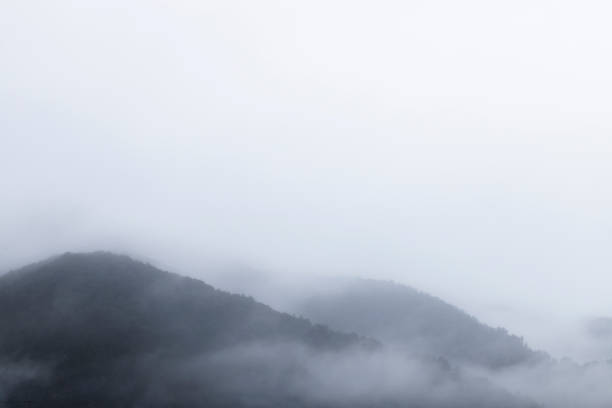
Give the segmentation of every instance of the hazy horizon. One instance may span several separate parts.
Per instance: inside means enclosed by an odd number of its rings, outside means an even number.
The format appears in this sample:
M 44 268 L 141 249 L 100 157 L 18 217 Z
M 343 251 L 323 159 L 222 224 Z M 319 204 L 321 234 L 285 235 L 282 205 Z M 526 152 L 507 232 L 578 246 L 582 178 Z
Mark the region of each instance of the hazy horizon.
M 292 1 L 122 2 L 110 1 L 7 2 L 0 14 L 0 184 L 5 192 L 0 207 L 0 270 L 7 270 L 64 251 L 109 250 L 128 253 L 197 277 L 211 263 L 238 263 L 288 278 L 315 275 L 349 275 L 392 280 L 429 292 L 462 308 L 488 324 L 503 327 L 524 338 L 533 347 L 581 361 L 612 358 L 612 348 L 585 332 L 584 319 L 612 316 L 611 277 L 612 124 L 611 27 L 606 20 L 612 6 L 602 2 L 406 2 Z

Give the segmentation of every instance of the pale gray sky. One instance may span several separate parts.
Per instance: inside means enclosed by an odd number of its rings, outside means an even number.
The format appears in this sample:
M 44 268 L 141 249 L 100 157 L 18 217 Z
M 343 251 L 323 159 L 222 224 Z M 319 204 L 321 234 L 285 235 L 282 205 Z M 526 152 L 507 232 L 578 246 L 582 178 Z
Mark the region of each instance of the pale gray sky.
M 459 305 L 489 323 L 507 326 L 536 346 L 579 357 L 600 355 L 585 341 L 559 341 L 578 317 L 611 315 L 612 217 L 612 75 L 612 6 L 605 2 L 565 1 L 149 1 L 12 1 L 0 5 L 0 188 L 0 263 L 8 268 L 60 251 L 104 248 L 133 251 L 166 262 L 181 258 L 198 266 L 207 257 L 232 258 L 286 273 L 339 273 L 393 279 L 427 290 Z

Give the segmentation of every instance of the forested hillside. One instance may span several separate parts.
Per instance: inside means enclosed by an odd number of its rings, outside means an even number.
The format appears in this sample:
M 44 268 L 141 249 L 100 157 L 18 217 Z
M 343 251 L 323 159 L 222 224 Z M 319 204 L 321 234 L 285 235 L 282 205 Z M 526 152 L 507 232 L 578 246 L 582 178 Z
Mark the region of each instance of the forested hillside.
M 0 401 L 7 407 L 35 406 L 40 407 L 328 407 L 527 407 L 533 405 L 486 382 L 465 376 L 442 360 L 413 358 L 391 353 L 382 345 L 354 334 L 343 334 L 272 309 L 247 297 L 221 292 L 200 281 L 168 273 L 126 257 L 103 253 L 67 254 L 0 276 Z

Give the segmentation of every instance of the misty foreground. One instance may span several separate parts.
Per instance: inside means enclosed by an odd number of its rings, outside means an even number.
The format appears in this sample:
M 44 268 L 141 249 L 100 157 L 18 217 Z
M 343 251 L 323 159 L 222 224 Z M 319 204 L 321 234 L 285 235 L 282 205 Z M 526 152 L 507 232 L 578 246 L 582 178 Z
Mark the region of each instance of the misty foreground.
M 336 323 L 344 330 L 363 329 L 360 334 L 347 334 L 275 310 L 248 297 L 219 291 L 200 281 L 165 272 L 123 256 L 99 253 L 78 255 L 67 254 L 0 276 L 0 406 L 82 407 L 462 407 L 611 406 L 611 371 L 607 363 L 580 366 L 567 362 L 561 364 L 532 351 L 504 333 L 488 331 L 472 322 L 477 333 L 489 333 L 490 341 L 475 335 L 472 344 L 451 347 L 442 327 L 453 321 L 430 322 L 438 339 L 435 355 L 412 349 L 413 344 L 408 337 L 427 338 L 412 330 L 393 330 L 401 315 L 423 320 L 422 313 L 411 310 L 383 316 L 384 328 L 372 324 L 372 316 L 357 311 L 364 306 L 356 304 L 352 318 L 341 319 L 352 297 L 327 298 L 309 306 L 319 322 Z M 486 343 L 483 360 L 474 350 Z M 396 306 L 411 309 L 409 305 L 394 300 Z M 490 356 L 501 355 L 490 364 Z

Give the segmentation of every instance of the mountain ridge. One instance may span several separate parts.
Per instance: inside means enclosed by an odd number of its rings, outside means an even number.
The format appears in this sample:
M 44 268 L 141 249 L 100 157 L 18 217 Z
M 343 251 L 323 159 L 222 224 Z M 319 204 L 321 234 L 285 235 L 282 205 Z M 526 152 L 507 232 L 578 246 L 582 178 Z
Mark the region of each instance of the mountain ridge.
M 24 405 L 58 408 L 67 406 L 134 407 L 291 407 L 326 408 L 415 406 L 437 408 L 495 406 L 513 408 L 533 407 L 534 405 L 482 380 L 468 377 L 439 362 L 412 359 L 404 355 L 391 353 L 375 341 L 355 334 L 342 333 L 275 310 L 246 296 L 226 293 L 198 280 L 170 273 L 124 256 L 97 252 L 86 254 L 66 254 L 10 272 L 0 277 L 0 365 L 26 374 L 7 380 L 0 375 L 0 404 L 12 408 Z
M 290 312 L 344 331 L 354 332 L 377 339 L 387 344 L 414 350 L 436 357 L 443 357 L 461 364 L 467 363 L 492 369 L 502 369 L 525 363 L 534 364 L 552 359 L 546 352 L 531 349 L 522 337 L 508 332 L 505 328 L 491 326 L 457 306 L 439 297 L 405 284 L 394 281 L 345 276 L 339 277 L 319 276 L 311 277 L 295 282 L 281 279 L 276 281 L 273 273 L 249 268 L 229 268 L 216 270 L 216 286 L 248 294 Z M 242 277 L 250 274 L 249 284 L 244 284 Z M 506 350 L 506 355 L 500 355 L 500 349 Z
M 540 362 L 551 358 L 544 352 L 532 350 L 521 337 L 509 333 L 506 329 L 487 325 L 461 309 L 439 298 L 409 286 L 390 281 L 358 278 L 346 280 L 346 284 L 333 292 L 314 293 L 304 299 L 293 311 L 313 320 L 344 330 L 354 331 L 390 343 L 418 349 L 454 360 L 481 365 L 491 368 L 504 368 L 519 364 Z M 500 356 L 500 350 L 506 350 L 508 355 Z

